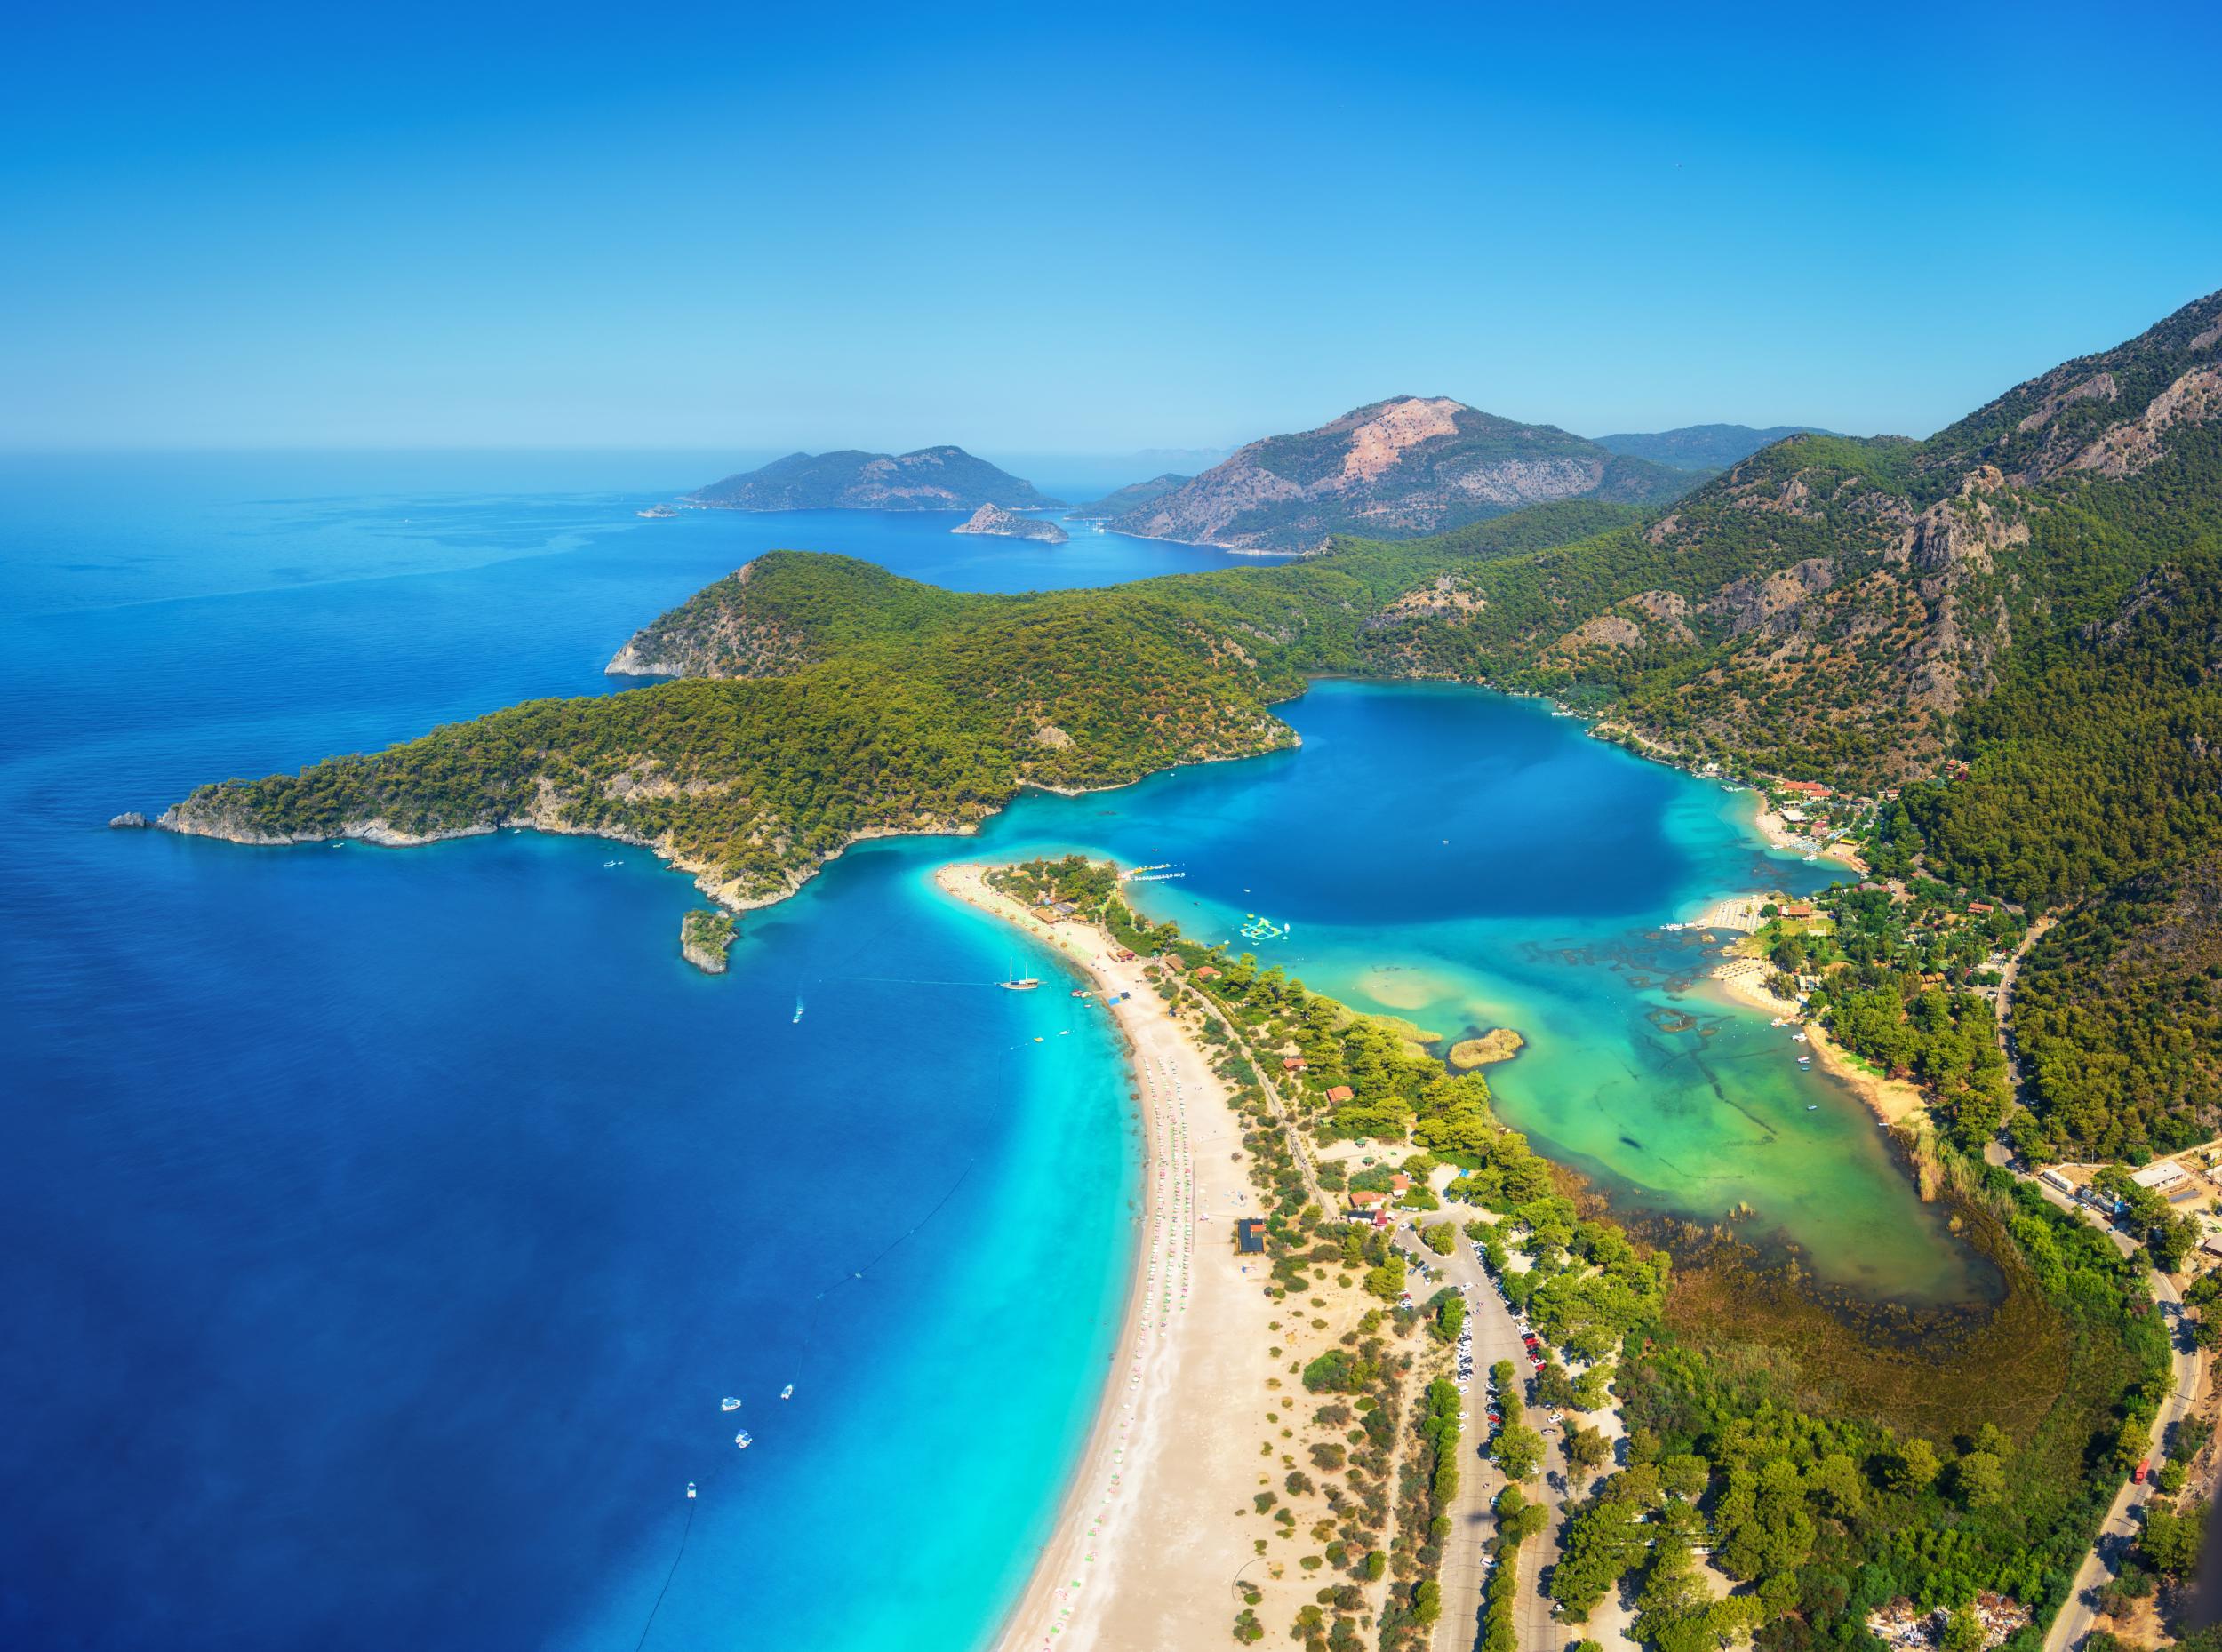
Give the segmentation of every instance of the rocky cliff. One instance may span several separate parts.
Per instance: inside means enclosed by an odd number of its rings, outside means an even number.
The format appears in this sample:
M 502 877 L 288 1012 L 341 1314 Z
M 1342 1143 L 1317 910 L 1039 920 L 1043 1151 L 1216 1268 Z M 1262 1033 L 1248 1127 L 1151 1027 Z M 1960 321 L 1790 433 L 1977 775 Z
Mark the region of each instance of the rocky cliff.
M 730 914 L 713 909 L 693 909 L 683 914 L 681 928 L 681 947 L 683 960 L 707 974 L 725 973 L 728 968 L 728 952 L 736 934 L 736 923 Z

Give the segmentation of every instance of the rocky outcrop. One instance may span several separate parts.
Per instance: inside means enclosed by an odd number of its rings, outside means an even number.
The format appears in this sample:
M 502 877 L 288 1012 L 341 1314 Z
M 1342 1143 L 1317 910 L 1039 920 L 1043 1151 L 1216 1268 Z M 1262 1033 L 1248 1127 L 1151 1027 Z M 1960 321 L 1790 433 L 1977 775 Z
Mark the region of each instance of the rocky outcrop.
M 112 817 L 107 824 L 110 829 L 148 829 L 150 824 L 144 813 L 134 810 L 127 810 Z
M 1898 541 L 1885 551 L 1885 557 L 1923 575 L 1934 576 L 1955 570 L 1987 573 L 1994 571 L 2000 552 L 2028 543 L 2030 530 L 2017 504 L 2001 497 L 2004 479 L 1994 466 L 1980 466 L 1962 482 L 1959 493 L 1923 512 L 1906 527 Z
M 1480 614 L 1488 607 L 1487 601 L 1455 574 L 1445 573 L 1426 585 L 1398 596 L 1363 624 L 1367 631 L 1379 631 L 1419 619 L 1459 619 Z
M 728 970 L 728 953 L 738 930 L 731 915 L 714 909 L 693 909 L 683 914 L 681 925 L 681 948 L 684 961 L 707 974 L 722 974 Z
M 966 522 L 950 530 L 954 533 L 991 535 L 1027 539 L 1051 544 L 1064 544 L 1070 539 L 1066 531 L 1054 523 L 1014 513 L 990 503 L 981 505 Z
M 1770 573 L 1746 577 L 1722 587 L 1703 608 L 1708 616 L 1725 620 L 1731 637 L 1756 629 L 1782 630 L 1809 596 L 1829 589 L 1835 578 L 1831 560 L 1817 557 Z
M 2138 419 L 2115 427 L 2079 451 L 2069 467 L 2114 477 L 2126 477 L 2147 467 L 2162 455 L 2165 434 L 2178 425 L 2206 424 L 2222 418 L 2222 367 L 2200 367 L 2182 375 L 2152 402 Z

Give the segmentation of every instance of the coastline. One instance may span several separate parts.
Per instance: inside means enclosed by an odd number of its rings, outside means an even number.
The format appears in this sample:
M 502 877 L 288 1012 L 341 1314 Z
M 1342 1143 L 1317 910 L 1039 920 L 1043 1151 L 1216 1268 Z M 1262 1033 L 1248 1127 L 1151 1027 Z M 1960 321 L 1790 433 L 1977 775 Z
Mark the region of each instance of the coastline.
M 1246 1276 L 1232 1249 L 1233 1217 L 1250 1212 L 1247 1154 L 1238 1151 L 1243 1128 L 1203 1052 L 1166 1010 L 1138 959 L 1121 962 L 1105 932 L 1078 920 L 1050 925 L 985 884 L 983 866 L 959 863 L 935 871 L 937 888 L 1049 946 L 1087 978 L 1122 1035 L 1145 1137 L 1144 1198 L 1119 1340 L 1086 1439 L 1026 1584 L 984 1644 L 1009 1652 L 1064 1648 L 1211 1645 L 1227 1634 L 1226 1583 L 1251 1554 L 1228 1514 L 1254 1491 L 1258 1458 L 1241 1450 L 1275 1368 L 1268 1352 L 1275 1306 L 1263 1292 L 1264 1272 Z
M 1759 961 L 1740 959 L 1717 965 L 1707 978 L 1723 996 L 1740 1005 L 1773 1016 L 1796 1018 L 1820 1068 L 1839 1082 L 1883 1123 L 1893 1128 L 1926 1120 L 1926 1104 L 1918 1089 L 1910 1082 L 1869 1072 L 1818 1026 L 1804 1019 L 1801 1007 L 1768 991 L 1764 984 L 1765 970 L 1750 968 Z
M 1827 842 L 1801 834 L 1762 801 L 1754 818 L 1754 826 L 1773 849 L 1814 855 L 1818 861 L 1830 861 L 1845 866 L 1864 876 L 1869 869 L 1861 856 L 1843 842 Z

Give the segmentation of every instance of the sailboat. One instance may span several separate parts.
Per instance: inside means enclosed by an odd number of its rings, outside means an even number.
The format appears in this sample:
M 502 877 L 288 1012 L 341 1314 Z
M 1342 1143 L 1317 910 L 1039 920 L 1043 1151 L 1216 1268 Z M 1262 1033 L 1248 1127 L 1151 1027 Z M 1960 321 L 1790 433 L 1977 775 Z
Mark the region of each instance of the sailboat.
M 999 984 L 1007 990 L 1019 991 L 1032 991 L 1040 986 L 1039 978 L 1030 975 L 1025 978 L 1016 978 L 1015 973 L 1015 963 L 1007 959 L 1007 975 L 1005 982 Z

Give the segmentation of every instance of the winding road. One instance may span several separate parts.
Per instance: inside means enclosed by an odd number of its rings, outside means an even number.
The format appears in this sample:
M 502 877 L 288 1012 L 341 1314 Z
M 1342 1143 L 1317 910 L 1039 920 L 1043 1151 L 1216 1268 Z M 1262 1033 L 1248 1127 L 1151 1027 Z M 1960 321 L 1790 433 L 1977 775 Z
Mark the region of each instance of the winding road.
M 2115 1496 L 2098 1537 L 2076 1572 L 2067 1601 L 2063 1605 L 2043 1642 L 2044 1652 L 2062 1652 L 2081 1643 L 2097 1619 L 2096 1595 L 2114 1576 L 2138 1528 L 2138 1512 L 2154 1491 L 2149 1478 L 2144 1484 L 2127 1480 Z M 2179 1294 L 2166 1275 L 2153 1272 L 2147 1278 L 2170 1330 L 2172 1385 L 2155 1417 L 2147 1455 L 2157 1464 L 2170 1428 L 2189 1412 L 2198 1395 L 2205 1364 L 2183 1318 Z M 2078 1213 L 2101 1228 L 2124 1257 L 2134 1255 L 2138 1246 L 2090 1209 L 2044 1183 L 2025 1175 L 2052 1203 Z

